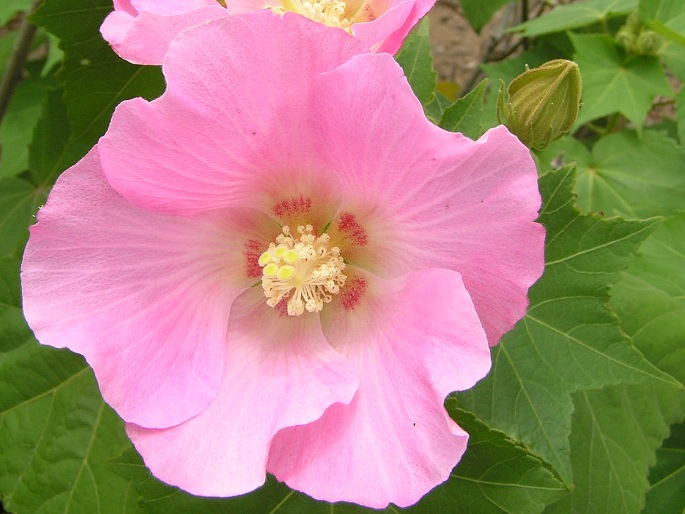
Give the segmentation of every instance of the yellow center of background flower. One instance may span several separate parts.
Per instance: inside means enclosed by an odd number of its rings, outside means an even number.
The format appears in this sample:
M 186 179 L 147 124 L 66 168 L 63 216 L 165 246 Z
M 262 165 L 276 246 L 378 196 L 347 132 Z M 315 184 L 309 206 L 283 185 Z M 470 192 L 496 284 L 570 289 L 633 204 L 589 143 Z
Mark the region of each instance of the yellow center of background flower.
M 283 0 L 282 7 L 273 7 L 268 5 L 266 6 L 276 12 L 283 12 L 288 11 L 297 13 L 310 19 L 328 26 L 344 29 L 351 34 L 351 23 L 346 16 L 347 5 L 345 1 L 339 0 Z

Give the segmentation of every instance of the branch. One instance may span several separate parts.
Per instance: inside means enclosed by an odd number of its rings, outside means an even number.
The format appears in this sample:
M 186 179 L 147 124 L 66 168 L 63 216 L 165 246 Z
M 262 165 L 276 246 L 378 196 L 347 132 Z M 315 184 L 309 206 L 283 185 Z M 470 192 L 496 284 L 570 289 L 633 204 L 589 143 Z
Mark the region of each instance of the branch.
M 36 32 L 37 27 L 28 21 L 28 12 L 22 19 L 13 51 L 9 59 L 0 83 L 0 123 L 1 123 L 16 87 L 20 81 L 26 60 L 31 48 L 32 42 Z M 42 0 L 35 0 L 29 9 L 29 13 L 33 13 L 42 2 Z

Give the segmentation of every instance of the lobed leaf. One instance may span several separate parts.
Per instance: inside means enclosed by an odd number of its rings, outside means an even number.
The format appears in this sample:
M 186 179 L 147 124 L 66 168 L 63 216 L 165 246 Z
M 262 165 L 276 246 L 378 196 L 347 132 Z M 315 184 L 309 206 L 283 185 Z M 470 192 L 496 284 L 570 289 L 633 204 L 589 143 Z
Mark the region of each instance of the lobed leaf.
M 571 436 L 571 459 L 573 464 L 575 488 L 571 494 L 545 510 L 545 514 L 638 514 L 644 506 L 645 494 L 649 487 L 647 476 L 648 468 L 655 463 L 655 452 L 668 432 L 668 425 L 685 414 L 685 394 L 667 386 L 621 385 L 608 387 L 598 391 L 584 391 L 574 394 L 573 430 Z
M 643 354 L 653 363 L 685 384 L 685 317 L 685 213 L 679 212 L 669 217 L 644 243 L 638 255 L 621 275 L 621 280 L 612 289 L 611 306 L 621 319 L 623 328 Z
M 667 214 L 684 207 L 683 202 L 685 195 L 685 151 L 663 132 L 645 129 L 640 137 L 634 132 L 626 130 L 603 137 L 589 151 L 578 140 L 568 137 L 557 142 L 540 154 L 540 158 L 546 166 L 560 155 L 565 163 L 575 162 L 578 171 L 575 190 L 578 195 L 578 205 L 582 210 L 612 216 L 616 215 L 632 218 L 643 218 Z
M 577 127 L 594 119 L 618 112 L 622 114 L 637 127 L 641 127 L 652 105 L 653 97 L 660 95 L 671 95 L 672 91 L 657 57 L 641 56 L 628 56 L 609 36 L 597 34 L 581 35 L 570 34 L 570 38 L 576 51 L 573 60 L 579 65 L 583 80 L 583 104 L 577 122 Z
M 666 452 L 657 450 L 668 431 L 668 425 L 685 417 L 685 391 L 663 386 L 642 384 L 634 386 L 609 387 L 598 391 L 580 392 L 574 395 L 573 429 L 571 436 L 571 455 L 575 488 L 571 495 L 549 508 L 549 513 L 638 513 L 644 508 L 646 492 L 649 506 L 644 513 L 680 512 L 685 501 L 681 495 L 668 494 L 667 484 L 678 483 L 678 477 L 669 477 L 670 470 L 678 474 L 678 452 Z M 681 365 L 685 359 L 685 265 L 685 213 L 677 213 L 665 221 L 642 245 L 637 255 L 621 274 L 621 279 L 612 289 L 611 305 L 622 321 L 622 327 L 645 357 L 659 368 L 685 383 L 685 368 Z M 647 480 L 648 467 L 657 463 L 661 453 L 661 468 L 652 473 L 652 488 Z M 663 505 L 680 505 L 678 510 L 662 510 Z
M 1 354 L 0 365 L 0 477 L 0 495 L 6 508 L 17 514 L 68 512 L 82 513 L 91 512 L 118 514 L 135 512 L 135 497 L 128 482 L 113 474 L 103 465 L 113 452 L 129 444 L 117 415 L 101 400 L 93 375 L 82 358 L 68 352 L 48 349 L 32 340 Z
M 641 383 L 678 385 L 677 381 L 648 362 L 626 339 L 619 328 L 616 317 L 606 308 L 608 290 L 639 245 L 655 229 L 656 220 L 629 222 L 618 219 L 605 220 L 595 216 L 580 214 L 573 204 L 573 173 L 569 168 L 540 177 L 544 204 L 539 220 L 547 227 L 546 260 L 545 274 L 529 291 L 530 306 L 527 314 L 493 351 L 493 368 L 489 376 L 470 391 L 458 395 L 460 406 L 473 412 L 488 425 L 505 433 L 551 464 L 566 484 L 572 483 L 569 436 L 571 432 L 572 392 L 622 383 Z

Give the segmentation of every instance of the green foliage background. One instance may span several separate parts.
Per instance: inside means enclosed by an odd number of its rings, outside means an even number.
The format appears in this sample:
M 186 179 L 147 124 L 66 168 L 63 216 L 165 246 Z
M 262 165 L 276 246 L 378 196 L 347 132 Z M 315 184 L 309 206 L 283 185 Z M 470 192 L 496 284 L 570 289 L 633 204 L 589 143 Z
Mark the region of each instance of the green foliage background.
M 508 82 L 525 69 L 557 57 L 577 61 L 584 79 L 583 107 L 575 131 L 536 155 L 544 204 L 539 218 L 547 230 L 545 275 L 530 291 L 531 305 L 525 318 L 493 349 L 493 372 L 470 391 L 446 399 L 449 412 L 471 435 L 469 449 L 449 479 L 407 511 L 421 513 L 614 513 L 681 514 L 685 511 L 685 150 L 685 87 L 685 3 L 680 0 L 588 0 L 557 7 L 513 29 L 527 39 L 525 53 L 484 67 L 489 78 L 454 102 L 436 91 L 437 78 L 432 66 L 427 22 L 416 29 L 396 56 L 430 119 L 443 128 L 476 138 L 495 123 L 493 83 Z M 38 345 L 22 316 L 18 269 L 31 222 L 59 173 L 82 157 L 104 132 L 116 104 L 135 95 L 153 99 L 164 90 L 159 68 L 134 66 L 119 59 L 97 33 L 101 22 L 112 7 L 111 0 L 46 0 L 31 20 L 40 27 L 35 46 L 52 44 L 49 54 L 30 62 L 0 128 L 0 496 L 6 510 L 15 513 L 328 513 L 367 512 L 355 505 L 318 503 L 269 478 L 261 490 L 235 499 L 196 498 L 153 479 L 126 437 L 121 420 L 102 400 L 92 373 L 79 355 Z M 614 37 L 630 12 L 640 13 L 643 30 L 653 30 L 664 41 L 657 54 L 637 55 L 619 46 Z M 474 28 L 479 30 L 506 0 L 462 0 L 463 10 Z M 0 26 L 30 6 L 28 0 L 0 4 Z M 8 61 L 17 33 L 9 30 L 0 40 L 0 68 Z

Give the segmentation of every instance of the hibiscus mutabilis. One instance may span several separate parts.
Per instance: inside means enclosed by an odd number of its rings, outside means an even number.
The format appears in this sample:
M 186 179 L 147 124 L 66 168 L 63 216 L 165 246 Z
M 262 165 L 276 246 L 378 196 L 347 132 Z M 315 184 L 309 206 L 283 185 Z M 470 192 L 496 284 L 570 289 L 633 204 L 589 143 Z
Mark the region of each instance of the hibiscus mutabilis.
M 279 13 L 294 12 L 331 27 L 342 29 L 353 35 L 375 52 L 396 53 L 410 30 L 433 7 L 434 0 L 182 0 L 113 0 L 114 11 L 108 15 L 101 27 L 102 35 L 122 58 L 137 64 L 162 64 L 169 44 L 181 31 L 206 21 L 225 17 L 229 15 L 269 9 Z
M 544 230 L 535 221 L 540 204 L 536 171 L 527 149 L 502 126 L 489 131 L 477 142 L 435 127 L 425 117 L 400 68 L 388 54 L 373 54 L 351 36 L 295 15 L 264 11 L 211 21 L 181 33 L 172 43 L 163 67 L 168 89 L 158 100 L 128 100 L 118 107 L 106 134 L 89 154 L 60 177 L 32 228 L 21 271 L 25 313 L 40 342 L 82 353 L 94 370 L 105 400 L 126 420 L 127 432 L 155 476 L 197 495 L 234 496 L 260 487 L 268 471 L 291 486 L 321 500 L 355 502 L 369 506 L 410 505 L 446 478 L 465 450 L 468 437 L 449 417 L 442 404 L 446 394 L 471 387 L 489 371 L 491 346 L 525 314 L 528 288 L 542 273 Z

